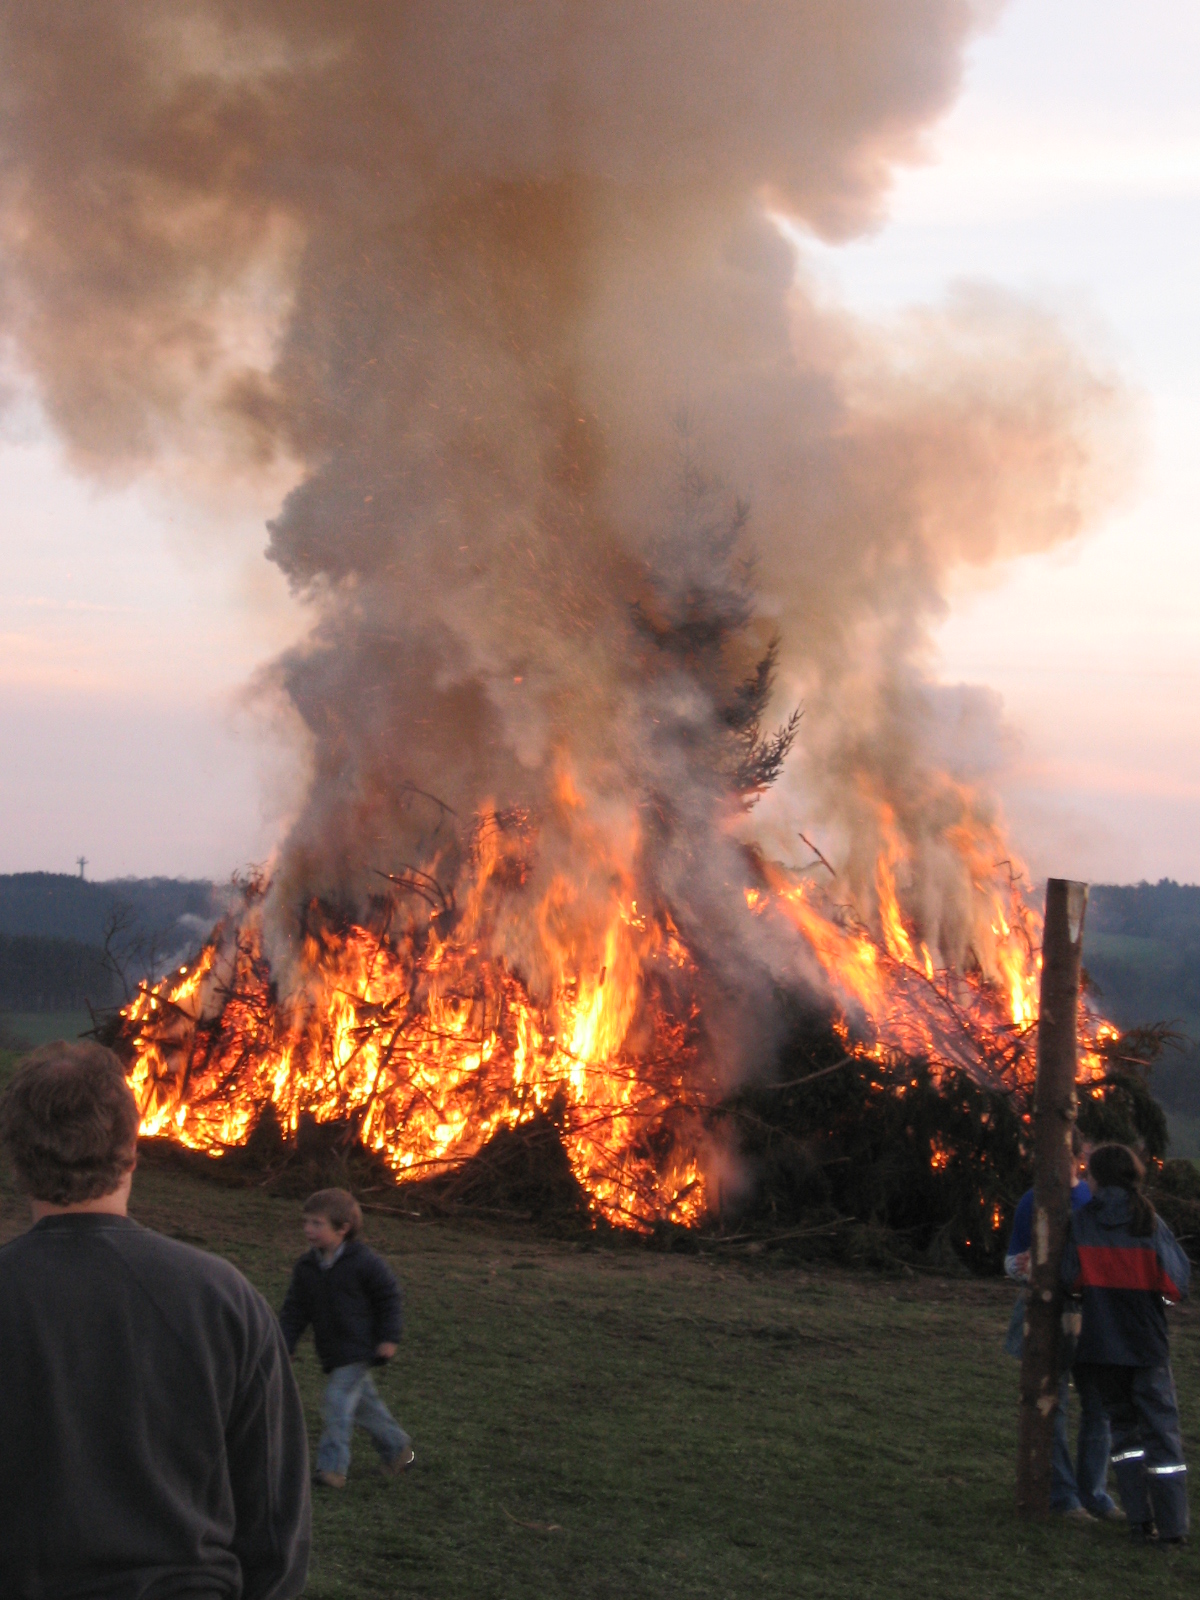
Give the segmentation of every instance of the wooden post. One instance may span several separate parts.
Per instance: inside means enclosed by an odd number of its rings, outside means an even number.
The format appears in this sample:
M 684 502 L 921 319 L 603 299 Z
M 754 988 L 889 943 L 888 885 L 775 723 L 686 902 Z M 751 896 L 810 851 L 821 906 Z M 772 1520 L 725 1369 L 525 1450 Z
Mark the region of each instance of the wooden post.
M 1030 1276 L 1021 1369 L 1017 1486 L 1017 1511 L 1023 1518 L 1040 1519 L 1049 1516 L 1053 1438 L 1060 1376 L 1058 1356 L 1062 1295 L 1060 1268 L 1070 1216 L 1070 1199 L 1073 1181 L 1072 1131 L 1076 1117 L 1077 1023 L 1083 925 L 1088 893 L 1086 884 L 1051 878 L 1047 885 L 1037 1049 L 1037 1073 L 1033 1122 L 1034 1164 L 1034 1203 L 1030 1259 Z

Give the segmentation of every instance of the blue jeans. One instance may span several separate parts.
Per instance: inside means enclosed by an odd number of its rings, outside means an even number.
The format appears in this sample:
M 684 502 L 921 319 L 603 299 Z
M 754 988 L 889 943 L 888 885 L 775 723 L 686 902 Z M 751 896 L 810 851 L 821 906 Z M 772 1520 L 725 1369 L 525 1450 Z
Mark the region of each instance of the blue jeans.
M 318 1472 L 346 1473 L 350 1462 L 350 1442 L 355 1422 L 367 1431 L 381 1457 L 389 1463 L 411 1449 L 411 1439 L 392 1417 L 377 1392 L 370 1376 L 368 1363 L 362 1362 L 335 1368 L 329 1375 L 322 1403 L 322 1411 L 325 1427 L 318 1446 L 316 1468 Z
M 1110 1444 L 1109 1420 L 1102 1401 L 1093 1387 L 1087 1389 L 1077 1381 L 1081 1407 L 1077 1457 L 1073 1465 L 1068 1436 L 1069 1371 L 1065 1371 L 1060 1379 L 1058 1407 L 1056 1411 L 1052 1457 L 1051 1504 L 1053 1510 L 1066 1511 L 1082 1506 L 1089 1511 L 1101 1516 L 1115 1504 L 1106 1489 Z M 1005 1352 L 1019 1360 L 1022 1355 L 1026 1297 L 1022 1294 L 1014 1307 L 1004 1343 Z
M 1056 1413 L 1052 1460 L 1051 1509 L 1066 1511 L 1081 1505 L 1091 1513 L 1102 1515 L 1115 1504 L 1106 1489 L 1110 1447 L 1109 1419 L 1100 1396 L 1091 1386 L 1077 1385 L 1081 1408 L 1076 1461 L 1073 1468 L 1068 1436 L 1069 1373 L 1064 1373 L 1060 1380 L 1058 1409 Z

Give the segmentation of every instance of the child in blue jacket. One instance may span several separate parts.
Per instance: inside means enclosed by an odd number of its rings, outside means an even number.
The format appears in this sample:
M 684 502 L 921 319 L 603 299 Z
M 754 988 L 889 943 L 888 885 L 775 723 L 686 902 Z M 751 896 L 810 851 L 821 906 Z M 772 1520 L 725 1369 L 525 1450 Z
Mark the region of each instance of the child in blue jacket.
M 330 1488 L 343 1489 L 350 1460 L 350 1442 L 355 1422 L 364 1427 L 378 1449 L 384 1473 L 392 1476 L 408 1468 L 416 1458 L 411 1439 L 389 1414 L 370 1377 L 370 1366 L 383 1364 L 395 1354 L 402 1327 L 401 1288 L 387 1263 L 361 1241 L 362 1211 L 352 1195 L 341 1189 L 326 1189 L 313 1194 L 303 1205 L 303 1226 L 310 1249 L 296 1264 L 279 1319 L 290 1355 L 308 1324 L 312 1323 L 318 1359 L 329 1378 L 322 1405 L 325 1428 L 318 1446 L 314 1483 Z
M 1082 1324 L 1073 1372 L 1081 1397 L 1099 1402 L 1110 1415 L 1114 1465 L 1121 1499 L 1135 1536 L 1174 1546 L 1186 1542 L 1188 1523 L 1186 1475 L 1164 1304 L 1186 1297 L 1191 1274 L 1188 1258 L 1141 1190 L 1145 1170 L 1133 1152 L 1121 1144 L 1097 1146 L 1088 1161 L 1093 1200 L 1073 1215 L 1061 1275 L 1068 1292 L 1082 1297 Z

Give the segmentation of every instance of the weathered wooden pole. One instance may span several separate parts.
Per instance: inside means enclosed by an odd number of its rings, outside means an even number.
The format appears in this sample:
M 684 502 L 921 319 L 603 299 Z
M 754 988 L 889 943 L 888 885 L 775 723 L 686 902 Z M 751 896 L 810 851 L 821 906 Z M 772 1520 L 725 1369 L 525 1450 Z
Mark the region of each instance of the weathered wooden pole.
M 1018 1514 L 1032 1520 L 1049 1516 L 1053 1441 L 1060 1378 L 1058 1357 L 1062 1303 L 1060 1268 L 1069 1222 L 1073 1177 L 1072 1132 L 1076 1117 L 1077 1023 L 1083 924 L 1087 901 L 1087 884 L 1051 878 L 1047 885 L 1037 1049 L 1037 1073 L 1033 1122 L 1034 1164 L 1034 1205 L 1030 1257 L 1030 1274 L 1021 1370 L 1017 1484 Z

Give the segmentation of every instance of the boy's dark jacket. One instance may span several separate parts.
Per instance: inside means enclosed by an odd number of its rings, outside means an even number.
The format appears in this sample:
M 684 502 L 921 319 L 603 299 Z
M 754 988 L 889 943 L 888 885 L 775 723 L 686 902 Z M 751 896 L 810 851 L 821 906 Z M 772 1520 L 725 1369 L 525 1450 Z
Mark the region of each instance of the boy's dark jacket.
M 289 1352 L 293 1352 L 307 1325 L 312 1324 L 317 1353 L 324 1371 L 362 1362 L 377 1364 L 376 1348 L 379 1344 L 398 1342 L 402 1328 L 402 1302 L 399 1284 L 384 1260 L 359 1239 L 347 1240 L 333 1266 L 323 1267 L 317 1249 L 309 1250 L 296 1264 L 280 1315 L 280 1322 Z
M 1062 1266 L 1062 1280 L 1069 1293 L 1082 1296 L 1082 1328 L 1075 1356 L 1076 1362 L 1151 1368 L 1169 1361 L 1169 1345 L 1163 1297 L 1177 1302 L 1187 1296 L 1191 1263 L 1164 1222 L 1158 1217 L 1151 1237 L 1137 1236 L 1128 1231 L 1133 1213 L 1129 1195 L 1121 1188 L 1102 1188 L 1089 1204 L 1074 1212 Z

